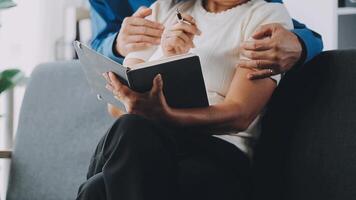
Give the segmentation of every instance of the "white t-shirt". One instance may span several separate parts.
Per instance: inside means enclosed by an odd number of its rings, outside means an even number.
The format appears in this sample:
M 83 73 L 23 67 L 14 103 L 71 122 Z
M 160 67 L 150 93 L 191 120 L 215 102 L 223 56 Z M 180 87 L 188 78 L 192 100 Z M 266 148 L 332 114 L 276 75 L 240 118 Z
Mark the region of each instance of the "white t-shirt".
M 202 32 L 202 36 L 195 36 L 194 41 L 196 48 L 190 50 L 190 52 L 199 55 L 201 62 L 203 74 L 206 86 L 210 105 L 216 104 L 223 101 L 227 93 L 235 73 L 235 67 L 240 57 L 239 47 L 242 42 L 250 39 L 252 35 L 260 25 L 271 23 L 278 23 L 289 29 L 293 28 L 292 20 L 283 4 L 277 3 L 268 3 L 263 0 L 253 0 L 225 11 L 217 13 L 213 13 L 206 11 L 202 4 L 202 0 L 197 0 L 183 1 L 176 3 L 171 0 L 159 0 L 151 6 L 153 13 L 148 19 L 159 22 L 166 26 L 170 26 L 176 18 L 176 9 L 178 8 L 182 13 L 186 13 L 192 15 L 196 21 L 198 27 Z M 261 113 L 253 122 L 246 131 L 237 133 L 223 133 L 223 135 L 214 135 L 217 137 L 227 141 L 235 145 L 247 154 L 252 156 L 252 149 L 253 141 L 258 137 L 260 130 L 260 123 Z M 126 58 L 138 58 L 147 61 L 157 60 L 163 57 L 163 53 L 160 46 L 155 46 L 145 50 L 130 53 Z M 271 77 L 278 83 L 281 79 L 280 75 Z

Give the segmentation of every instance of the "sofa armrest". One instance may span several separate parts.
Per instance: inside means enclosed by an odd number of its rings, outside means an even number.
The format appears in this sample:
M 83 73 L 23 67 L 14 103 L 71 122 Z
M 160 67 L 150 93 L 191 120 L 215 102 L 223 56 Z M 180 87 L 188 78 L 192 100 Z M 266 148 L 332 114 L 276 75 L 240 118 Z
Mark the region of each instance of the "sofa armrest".
M 10 159 L 12 156 L 12 151 L 10 150 L 0 150 L 0 159 Z

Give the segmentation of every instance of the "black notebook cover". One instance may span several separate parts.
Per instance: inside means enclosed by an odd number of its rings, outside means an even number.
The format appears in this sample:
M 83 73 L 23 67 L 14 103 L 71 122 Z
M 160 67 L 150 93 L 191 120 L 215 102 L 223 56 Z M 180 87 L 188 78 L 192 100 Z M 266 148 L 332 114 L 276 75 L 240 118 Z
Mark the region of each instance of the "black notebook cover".
M 140 64 L 131 69 L 124 66 L 98 53 L 84 45 L 76 41 L 74 45 L 84 71 L 87 77 L 88 82 L 94 92 L 100 99 L 116 106 L 125 111 L 124 105 L 119 101 L 114 98 L 112 93 L 105 88 L 106 82 L 102 75 L 105 72 L 113 71 L 123 83 L 127 85 L 133 90 L 139 92 L 148 92 L 152 87 L 154 77 L 158 74 L 162 74 L 163 84 L 163 91 L 167 101 L 168 105 L 174 108 L 193 108 L 209 106 L 206 90 L 201 68 L 199 57 L 192 54 L 177 56 L 157 61 Z
M 152 81 L 157 74 L 161 74 L 163 81 L 163 91 L 167 101 L 168 105 L 174 108 L 188 108 L 205 107 L 209 105 L 202 73 L 200 61 L 197 55 L 192 56 L 152 66 L 128 71 L 127 74 L 129 81 L 130 87 L 137 92 L 142 92 L 149 91 L 152 86 Z

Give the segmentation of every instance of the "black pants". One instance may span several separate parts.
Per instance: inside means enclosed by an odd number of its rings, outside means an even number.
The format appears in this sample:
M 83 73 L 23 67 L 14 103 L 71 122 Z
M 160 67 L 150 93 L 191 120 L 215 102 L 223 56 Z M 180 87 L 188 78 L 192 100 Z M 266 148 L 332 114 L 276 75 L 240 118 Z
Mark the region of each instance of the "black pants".
M 90 163 L 87 179 L 80 187 L 77 200 L 173 200 L 177 199 L 186 200 L 241 200 L 248 199 L 250 184 L 250 171 L 249 160 L 238 148 L 227 142 L 215 137 L 183 130 L 168 128 L 136 115 L 125 115 L 119 118 L 99 143 Z

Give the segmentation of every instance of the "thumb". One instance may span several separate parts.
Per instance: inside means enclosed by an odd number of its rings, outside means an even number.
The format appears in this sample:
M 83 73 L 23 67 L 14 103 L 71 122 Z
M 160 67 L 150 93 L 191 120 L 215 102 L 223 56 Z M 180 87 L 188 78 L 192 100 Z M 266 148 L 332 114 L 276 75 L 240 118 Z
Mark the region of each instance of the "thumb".
M 271 36 L 274 29 L 274 25 L 272 24 L 266 24 L 268 25 L 263 25 L 258 28 L 254 33 L 252 36 L 253 39 L 263 39 L 263 38 Z
M 156 75 L 153 81 L 153 85 L 151 91 L 152 94 L 155 95 L 161 95 L 161 94 L 163 90 L 163 82 L 161 74 L 157 74 L 159 75 Z
M 144 6 L 142 6 L 132 15 L 135 17 L 145 18 L 146 17 L 152 14 L 152 9 L 148 8 Z

